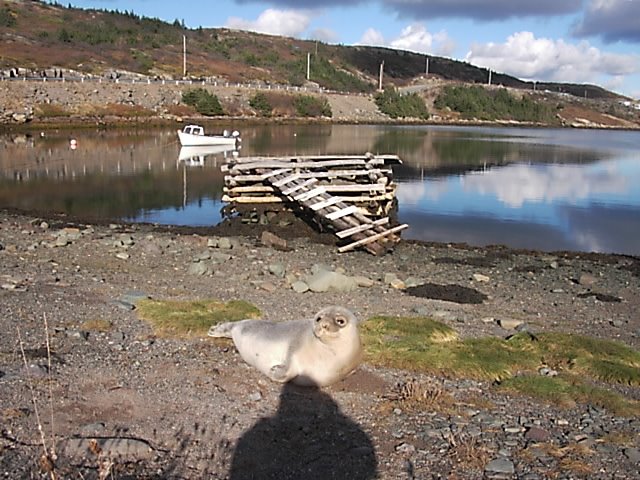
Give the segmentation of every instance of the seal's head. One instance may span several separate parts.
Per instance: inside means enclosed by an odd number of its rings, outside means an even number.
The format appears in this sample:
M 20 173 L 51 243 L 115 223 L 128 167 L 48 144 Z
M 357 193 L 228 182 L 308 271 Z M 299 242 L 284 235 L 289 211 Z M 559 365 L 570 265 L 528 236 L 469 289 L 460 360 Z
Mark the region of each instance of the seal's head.
M 321 310 L 314 316 L 313 325 L 314 335 L 321 340 L 328 340 L 337 339 L 347 331 L 357 329 L 357 321 L 353 313 L 344 307 L 332 306 Z

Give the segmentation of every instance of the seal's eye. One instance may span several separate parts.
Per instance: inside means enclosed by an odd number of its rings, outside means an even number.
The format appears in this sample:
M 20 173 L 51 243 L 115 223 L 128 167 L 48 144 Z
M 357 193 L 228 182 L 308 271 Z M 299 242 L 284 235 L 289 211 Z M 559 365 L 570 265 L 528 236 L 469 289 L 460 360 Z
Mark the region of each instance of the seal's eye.
M 322 319 L 322 317 L 321 316 L 317 316 L 315 319 L 316 324 L 317 323 L 321 321 Z
M 337 325 L 341 327 L 345 326 L 346 324 L 347 323 L 345 318 L 341 317 L 337 317 L 336 320 Z

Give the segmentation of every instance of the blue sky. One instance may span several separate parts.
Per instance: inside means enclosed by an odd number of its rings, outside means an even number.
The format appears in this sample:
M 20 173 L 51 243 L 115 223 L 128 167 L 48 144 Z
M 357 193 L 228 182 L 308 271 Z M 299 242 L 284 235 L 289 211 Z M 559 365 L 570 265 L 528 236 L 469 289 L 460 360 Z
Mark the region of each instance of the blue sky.
M 71 0 L 75 7 L 127 11 L 172 22 L 177 19 L 183 20 L 189 28 L 206 27 L 226 27 L 347 45 L 363 44 L 384 46 L 449 57 L 510 74 L 526 80 L 593 83 L 634 98 L 640 98 L 640 0 L 322 0 L 221 0 L 178 2 L 170 0 Z

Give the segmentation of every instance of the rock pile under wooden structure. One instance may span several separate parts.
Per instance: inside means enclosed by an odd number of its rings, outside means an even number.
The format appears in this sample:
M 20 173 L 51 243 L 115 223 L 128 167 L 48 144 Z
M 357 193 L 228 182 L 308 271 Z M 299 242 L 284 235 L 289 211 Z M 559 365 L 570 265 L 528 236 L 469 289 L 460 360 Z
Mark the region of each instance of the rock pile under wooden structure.
M 318 222 L 335 233 L 342 242 L 348 242 L 339 248 L 340 253 L 361 247 L 376 255 L 384 253 L 400 240 L 398 233 L 409 225 L 403 224 L 388 228 L 390 212 L 394 205 L 396 186 L 393 181 L 391 165 L 402 161 L 395 155 L 375 155 L 368 153 L 364 155 L 332 156 L 240 157 L 229 158 L 222 169 L 226 174 L 223 200 L 237 206 L 266 205 L 270 204 L 288 206 L 313 217 Z

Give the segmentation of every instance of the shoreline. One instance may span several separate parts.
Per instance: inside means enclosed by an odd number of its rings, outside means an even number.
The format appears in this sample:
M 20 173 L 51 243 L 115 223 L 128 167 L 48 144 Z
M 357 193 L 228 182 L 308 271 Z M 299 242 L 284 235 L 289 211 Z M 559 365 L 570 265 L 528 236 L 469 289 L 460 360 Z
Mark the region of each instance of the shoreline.
M 332 233 L 322 233 L 293 214 L 287 214 L 287 220 L 294 223 L 283 228 L 278 228 L 273 225 L 243 224 L 237 220 L 233 222 L 223 221 L 216 225 L 208 226 L 192 226 L 176 225 L 142 222 L 130 222 L 112 218 L 97 219 L 71 215 L 59 212 L 46 212 L 32 211 L 9 207 L 0 207 L 0 214 L 19 217 L 25 217 L 42 220 L 59 228 L 74 227 L 78 225 L 87 225 L 104 227 L 115 224 L 124 225 L 130 228 L 136 228 L 147 229 L 155 232 L 169 234 L 211 236 L 239 236 L 258 239 L 263 232 L 276 229 L 279 236 L 286 240 L 304 238 L 311 242 L 328 245 L 339 241 Z M 614 262 L 618 259 L 628 259 L 640 262 L 640 255 L 622 253 L 567 250 L 542 250 L 512 247 L 504 244 L 472 245 L 464 242 L 440 242 L 411 239 L 401 239 L 401 242 L 424 246 L 454 248 L 466 250 L 506 251 L 511 253 L 535 256 L 556 256 L 566 258 L 582 258 Z
M 219 117 L 192 116 L 184 118 L 180 117 L 169 119 L 161 117 L 139 118 L 126 118 L 76 117 L 63 121 L 31 121 L 24 123 L 0 123 L 0 134 L 31 132 L 36 130 L 114 128 L 119 129 L 134 127 L 156 127 L 182 125 L 193 123 L 209 126 L 227 126 L 231 123 L 237 125 L 266 125 L 271 124 L 288 125 L 382 125 L 417 126 L 470 127 L 521 128 L 544 129 L 572 129 L 595 130 L 628 131 L 640 131 L 640 126 L 627 126 L 585 125 L 581 126 L 567 125 L 550 125 L 506 120 L 502 121 L 478 121 L 470 120 L 428 121 L 407 119 L 403 120 L 395 119 L 372 121 L 360 121 L 356 119 L 344 120 L 338 120 L 319 118 L 314 119 L 295 117 L 269 118 L 224 116 Z
M 585 128 L 635 130 L 640 129 L 640 120 L 631 120 L 604 114 L 586 102 L 583 106 L 580 99 L 569 99 L 566 118 L 558 114 L 556 125 L 546 125 L 508 120 L 485 121 L 474 119 L 468 120 L 460 119 L 456 113 L 436 111 L 432 105 L 433 99 L 427 101 L 427 108 L 433 113 L 431 120 L 424 121 L 413 119 L 393 119 L 381 113 L 375 103 L 372 95 L 328 93 L 312 93 L 327 98 L 332 110 L 332 118 L 298 118 L 289 116 L 259 117 L 250 105 L 251 96 L 258 90 L 249 87 L 207 86 L 207 90 L 216 95 L 228 115 L 221 117 L 207 117 L 196 114 L 193 109 L 181 103 L 182 93 L 187 87 L 180 85 L 129 84 L 105 83 L 94 85 L 86 83 L 26 82 L 0 82 L 0 103 L 5 108 L 0 113 L 0 130 L 25 128 L 29 129 L 74 127 L 83 126 L 122 126 L 179 123 L 184 119 L 214 124 L 234 122 L 264 123 L 375 124 L 466 126 L 511 126 L 533 128 Z M 286 95 L 296 95 L 288 91 Z

